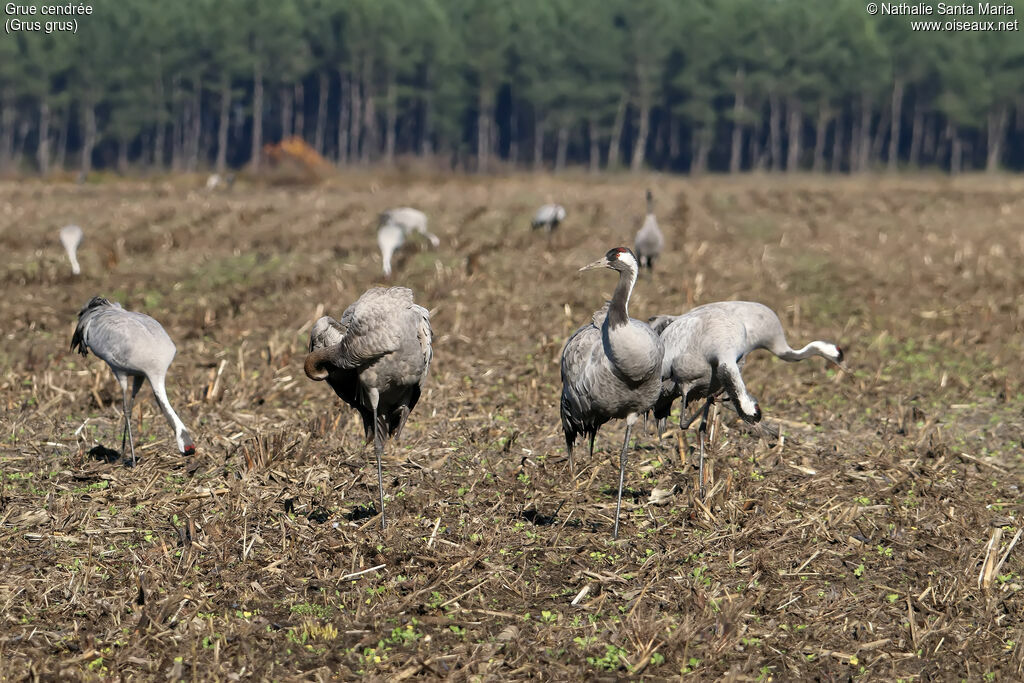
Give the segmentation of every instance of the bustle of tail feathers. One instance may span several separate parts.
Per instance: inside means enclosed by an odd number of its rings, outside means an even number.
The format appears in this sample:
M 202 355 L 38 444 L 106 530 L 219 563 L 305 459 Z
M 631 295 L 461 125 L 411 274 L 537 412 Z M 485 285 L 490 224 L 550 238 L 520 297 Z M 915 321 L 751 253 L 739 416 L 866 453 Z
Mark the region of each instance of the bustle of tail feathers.
M 110 301 L 102 297 L 94 296 L 80 311 L 78 315 L 78 322 L 71 341 L 70 350 L 77 351 L 84 356 L 88 355 L 88 347 L 84 339 L 83 317 L 91 310 L 102 307 L 108 307 L 113 306 Z

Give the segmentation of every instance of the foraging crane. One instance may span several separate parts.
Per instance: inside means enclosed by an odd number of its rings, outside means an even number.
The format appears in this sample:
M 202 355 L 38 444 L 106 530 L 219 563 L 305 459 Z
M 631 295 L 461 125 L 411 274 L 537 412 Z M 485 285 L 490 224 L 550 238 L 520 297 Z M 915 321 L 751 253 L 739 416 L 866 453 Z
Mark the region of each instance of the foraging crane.
M 412 232 L 420 233 L 426 237 L 434 248 L 438 247 L 440 242 L 438 238 L 427 230 L 427 217 L 422 211 L 406 207 L 389 210 L 381 214 L 378 226 L 378 245 L 381 251 L 384 275 L 390 279 L 392 271 L 391 260 L 394 253 L 404 242 L 407 236 Z
M 562 393 L 560 406 L 562 423 L 571 469 L 574 442 L 579 434 L 589 435 L 592 454 L 594 437 L 601 426 L 612 419 L 626 418 L 626 430 L 621 452 L 618 493 L 613 538 L 617 538 L 628 445 L 632 428 L 640 416 L 652 409 L 659 396 L 664 348 L 661 340 L 646 323 L 628 317 L 628 302 L 637 277 L 638 263 L 631 251 L 622 247 L 609 250 L 603 258 L 580 269 L 609 268 L 619 273 L 619 281 L 611 301 L 601 310 L 595 313 L 591 323 L 579 328 L 567 341 L 561 360 Z
M 82 241 L 83 235 L 82 229 L 76 225 L 68 225 L 61 229 L 59 233 L 60 240 L 66 251 L 69 260 L 71 264 L 73 274 L 78 275 L 82 272 L 77 257 L 77 251 Z
M 538 209 L 531 222 L 531 228 L 534 229 L 544 228 L 549 233 L 557 229 L 560 223 L 565 220 L 566 215 L 566 211 L 563 206 L 555 204 L 545 204 Z
M 414 303 L 412 290 L 402 287 L 380 288 L 370 288 L 353 304 L 346 309 L 339 322 L 325 315 L 315 323 L 311 332 L 309 350 L 304 365 L 305 374 L 314 381 L 326 381 L 340 398 L 361 413 L 366 441 L 372 438 L 376 457 L 380 499 L 381 529 L 385 528 L 382 458 L 385 440 L 391 436 L 398 438 L 411 412 L 419 400 L 432 357 L 432 335 L 428 310 Z
M 699 476 L 701 495 L 704 496 L 704 444 L 710 407 L 718 396 L 725 392 L 740 417 L 749 423 L 761 421 L 762 412 L 756 399 L 746 388 L 740 371 L 747 355 L 758 349 L 765 349 L 785 361 L 794 362 L 817 355 L 841 367 L 844 356 L 840 347 L 830 342 L 813 341 L 797 351 L 788 345 L 779 317 L 768 307 L 756 302 L 728 301 L 702 305 L 681 316 L 653 316 L 648 323 L 661 336 L 665 349 L 662 370 L 662 390 L 653 411 L 660 428 L 664 426 L 676 397 L 683 397 L 683 411 L 680 417 L 680 428 L 686 430 L 696 417 L 696 412 L 684 426 L 683 419 L 690 402 L 705 399 L 700 427 L 700 453 Z
M 97 296 L 92 298 L 78 314 L 78 322 L 71 341 L 71 350 L 78 350 L 84 357 L 90 350 L 109 365 L 122 388 L 125 423 L 122 441 L 122 456 L 126 436 L 131 449 L 132 465 L 137 464 L 130 424 L 134 400 L 144 381 L 148 379 L 159 407 L 174 431 L 178 449 L 183 455 L 193 455 L 195 451 L 194 443 L 188 431 L 170 405 L 165 388 L 166 373 L 176 353 L 175 345 L 159 322 L 147 315 L 123 310 L 121 305 Z M 128 383 L 130 377 L 132 381 L 130 394 Z
M 653 270 L 653 262 L 661 253 L 664 247 L 664 238 L 659 228 L 653 209 L 653 196 L 649 188 L 646 192 L 647 212 L 643 223 L 635 238 L 635 248 L 641 269 L 646 266 L 649 270 Z

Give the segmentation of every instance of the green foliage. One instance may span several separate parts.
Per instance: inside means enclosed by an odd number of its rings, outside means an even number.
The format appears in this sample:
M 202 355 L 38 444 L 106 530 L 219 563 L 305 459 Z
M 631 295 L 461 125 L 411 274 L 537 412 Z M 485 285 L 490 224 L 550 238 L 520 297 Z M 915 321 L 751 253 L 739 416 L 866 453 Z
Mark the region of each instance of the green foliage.
M 837 154 L 830 167 L 860 170 L 884 160 L 895 129 L 894 160 L 959 166 L 962 149 L 988 152 L 966 154 L 963 163 L 999 165 L 1004 147 L 1017 138 L 1024 73 L 1024 44 L 1015 30 L 971 31 L 914 30 L 908 16 L 868 15 L 861 0 L 838 0 L 827 5 L 786 0 L 612 0 L 595 4 L 564 0 L 424 0 L 412 3 L 395 0 L 186 0 L 180 3 L 98 0 L 76 35 L 21 30 L 0 43 L 0 167 L 35 152 L 40 168 L 97 143 L 96 162 L 165 164 L 195 169 L 217 157 L 211 127 L 232 126 L 223 139 L 235 164 L 248 160 L 256 127 L 266 143 L 290 134 L 301 119 L 306 139 L 337 159 L 393 160 L 393 154 L 493 154 L 523 160 L 522 148 L 531 143 L 542 161 L 551 151 L 544 134 L 559 131 L 558 158 L 583 161 L 600 149 L 633 151 L 634 158 L 664 168 L 726 166 L 731 147 L 740 167 L 809 168 L 821 169 L 824 157 Z M 15 131 L 28 124 L 28 145 L 13 145 Z M 839 134 L 846 142 L 825 149 L 826 139 Z

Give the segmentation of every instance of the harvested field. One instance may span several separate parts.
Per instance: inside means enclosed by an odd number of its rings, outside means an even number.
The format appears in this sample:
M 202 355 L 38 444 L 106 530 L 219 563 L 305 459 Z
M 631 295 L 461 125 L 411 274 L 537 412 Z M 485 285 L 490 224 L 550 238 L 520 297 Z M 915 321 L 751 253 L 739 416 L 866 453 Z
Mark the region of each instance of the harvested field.
M 28 183 L 0 185 L 2 480 L 0 492 L 0 669 L 12 678 L 256 679 L 485 680 L 612 678 L 768 680 L 1019 680 L 1024 674 L 1024 544 L 1017 543 L 1022 503 L 1024 268 L 1024 183 L 1017 179 L 704 179 L 615 177 L 411 178 L 356 175 L 312 189 L 236 186 L 232 192 L 206 193 L 173 181 L 75 186 Z M 696 432 L 640 433 L 628 467 L 620 541 L 610 540 L 622 423 L 604 427 L 593 459 L 578 449 L 576 480 L 570 478 L 558 416 L 560 345 L 611 293 L 616 279 L 609 271 L 575 272 L 613 246 L 632 245 L 649 182 L 669 248 L 653 277 L 640 278 L 629 312 L 640 319 L 719 299 L 756 299 L 778 310 L 794 347 L 819 338 L 842 344 L 850 371 L 838 371 L 817 358 L 790 365 L 760 351 L 743 371 L 772 431 L 745 427 L 723 410 L 710 454 L 714 478 L 706 503 L 694 498 Z M 381 277 L 374 232 L 378 212 L 398 204 L 424 209 L 442 247 L 414 240 L 399 255 L 395 278 L 432 312 L 435 358 L 425 393 L 400 442 L 388 444 L 384 463 L 389 527 L 381 533 L 376 515 L 376 471 L 357 414 L 301 369 L 311 322 L 324 311 L 336 315 Z M 120 390 L 104 362 L 67 351 L 77 311 L 95 293 L 157 317 L 178 345 L 168 379 L 169 396 L 199 446 L 194 458 L 181 457 L 147 386 L 136 403 L 138 468 L 109 456 L 121 443 Z M 529 230 L 530 215 L 549 195 L 567 206 L 568 219 L 550 239 Z M 56 234 L 69 221 L 83 226 L 82 277 L 72 278 Z

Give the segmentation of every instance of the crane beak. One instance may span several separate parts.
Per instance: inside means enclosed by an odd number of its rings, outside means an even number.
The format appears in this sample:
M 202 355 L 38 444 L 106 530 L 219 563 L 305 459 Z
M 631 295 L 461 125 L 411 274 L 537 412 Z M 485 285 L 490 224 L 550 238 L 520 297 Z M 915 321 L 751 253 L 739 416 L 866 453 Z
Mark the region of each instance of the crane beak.
M 579 269 L 579 272 L 581 272 L 597 268 L 605 267 L 609 267 L 609 263 L 606 257 L 602 257 L 602 258 Z

